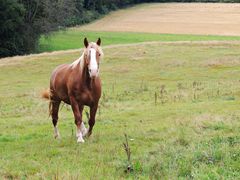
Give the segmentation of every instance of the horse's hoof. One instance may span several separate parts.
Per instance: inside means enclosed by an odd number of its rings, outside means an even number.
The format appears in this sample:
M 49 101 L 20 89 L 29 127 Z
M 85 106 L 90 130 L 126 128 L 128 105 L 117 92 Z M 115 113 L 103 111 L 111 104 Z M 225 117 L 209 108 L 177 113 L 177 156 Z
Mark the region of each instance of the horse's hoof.
M 77 143 L 84 143 L 85 142 L 83 138 L 78 138 L 77 141 Z
M 90 137 L 92 133 L 93 132 L 88 132 L 87 135 L 87 137 Z
M 56 139 L 60 139 L 60 134 L 55 134 L 54 137 Z

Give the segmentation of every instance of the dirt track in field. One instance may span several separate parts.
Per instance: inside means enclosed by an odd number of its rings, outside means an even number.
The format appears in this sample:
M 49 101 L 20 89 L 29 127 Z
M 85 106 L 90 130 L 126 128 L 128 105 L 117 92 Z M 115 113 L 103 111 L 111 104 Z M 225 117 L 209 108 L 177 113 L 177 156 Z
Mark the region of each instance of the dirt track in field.
M 118 44 L 114 45 L 104 46 L 103 49 L 115 48 L 122 47 L 141 46 L 149 45 L 153 44 L 166 45 L 213 45 L 211 46 L 218 45 L 240 45 L 240 41 L 174 41 L 176 42 L 169 41 L 163 42 L 157 41 L 153 41 L 151 42 L 132 43 L 130 44 Z M 19 64 L 23 61 L 28 60 L 33 60 L 36 58 L 40 57 L 44 57 L 55 56 L 65 54 L 80 53 L 78 52 L 83 50 L 81 49 L 71 49 L 69 50 L 56 51 L 50 52 L 46 52 L 38 54 L 34 54 L 19 56 L 10 57 L 2 58 L 0 60 L 0 66 L 13 65 Z
M 145 4 L 136 6 L 132 8 L 116 11 L 105 17 L 88 25 L 79 28 L 83 30 L 98 31 L 113 31 L 142 32 L 159 33 L 182 34 L 200 34 L 209 35 L 207 34 L 216 35 L 240 35 L 240 4 L 207 3 L 157 3 L 153 4 Z

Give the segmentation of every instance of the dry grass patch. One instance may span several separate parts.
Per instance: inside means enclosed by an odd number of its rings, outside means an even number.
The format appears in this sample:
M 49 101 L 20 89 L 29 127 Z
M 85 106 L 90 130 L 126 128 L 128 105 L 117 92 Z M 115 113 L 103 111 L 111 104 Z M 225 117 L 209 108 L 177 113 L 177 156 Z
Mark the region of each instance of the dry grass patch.
M 239 66 L 240 64 L 240 57 L 224 56 L 226 57 L 221 57 L 216 59 L 212 59 L 207 62 L 204 63 L 204 66 L 215 68 L 227 66 Z

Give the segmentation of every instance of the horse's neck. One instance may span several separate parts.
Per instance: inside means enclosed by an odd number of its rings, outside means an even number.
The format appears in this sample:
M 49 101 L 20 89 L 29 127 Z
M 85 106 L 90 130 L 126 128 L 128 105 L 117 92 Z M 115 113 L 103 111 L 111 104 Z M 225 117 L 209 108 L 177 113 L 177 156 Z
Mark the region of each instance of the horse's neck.
M 89 88 L 91 88 L 91 80 L 90 75 L 89 75 L 87 66 L 84 66 L 82 70 L 82 80 L 85 85 Z
M 87 89 L 92 89 L 91 80 L 88 70 L 88 68 L 84 60 L 84 52 L 80 58 L 79 68 L 81 73 L 80 74 L 82 83 L 86 86 L 89 88 Z
M 98 80 L 98 78 L 95 78 L 94 80 L 90 78 L 89 71 L 88 73 L 88 68 L 85 66 L 83 70 L 82 79 L 82 80 L 87 88 L 94 93 L 95 91 L 96 89 L 97 91 L 97 84 L 96 84 Z
M 72 63 L 73 67 L 80 72 L 79 75 L 80 76 L 82 77 L 80 79 L 82 82 L 88 89 L 92 90 L 96 89 L 94 88 L 95 86 L 95 81 L 94 81 L 91 79 L 89 74 L 87 65 L 85 64 L 84 57 L 84 52 L 81 57 L 79 59 Z

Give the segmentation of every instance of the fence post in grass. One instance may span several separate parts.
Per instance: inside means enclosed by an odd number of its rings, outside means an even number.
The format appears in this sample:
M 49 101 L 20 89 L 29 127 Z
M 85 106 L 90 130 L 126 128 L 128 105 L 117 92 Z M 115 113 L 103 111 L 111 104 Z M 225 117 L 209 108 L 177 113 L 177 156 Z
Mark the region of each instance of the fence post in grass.
M 112 93 L 114 93 L 115 88 L 115 84 L 113 82 L 112 87 Z
M 160 90 L 160 96 L 161 104 L 164 104 L 165 102 L 165 94 L 167 94 L 167 91 L 165 89 L 165 85 L 161 85 Z
M 192 85 L 193 87 L 193 98 L 195 101 L 197 97 L 196 93 L 196 90 L 197 82 L 194 81 Z
M 143 81 L 142 79 L 140 86 L 140 91 L 143 91 Z
M 155 92 L 155 105 L 157 105 L 157 92 Z

